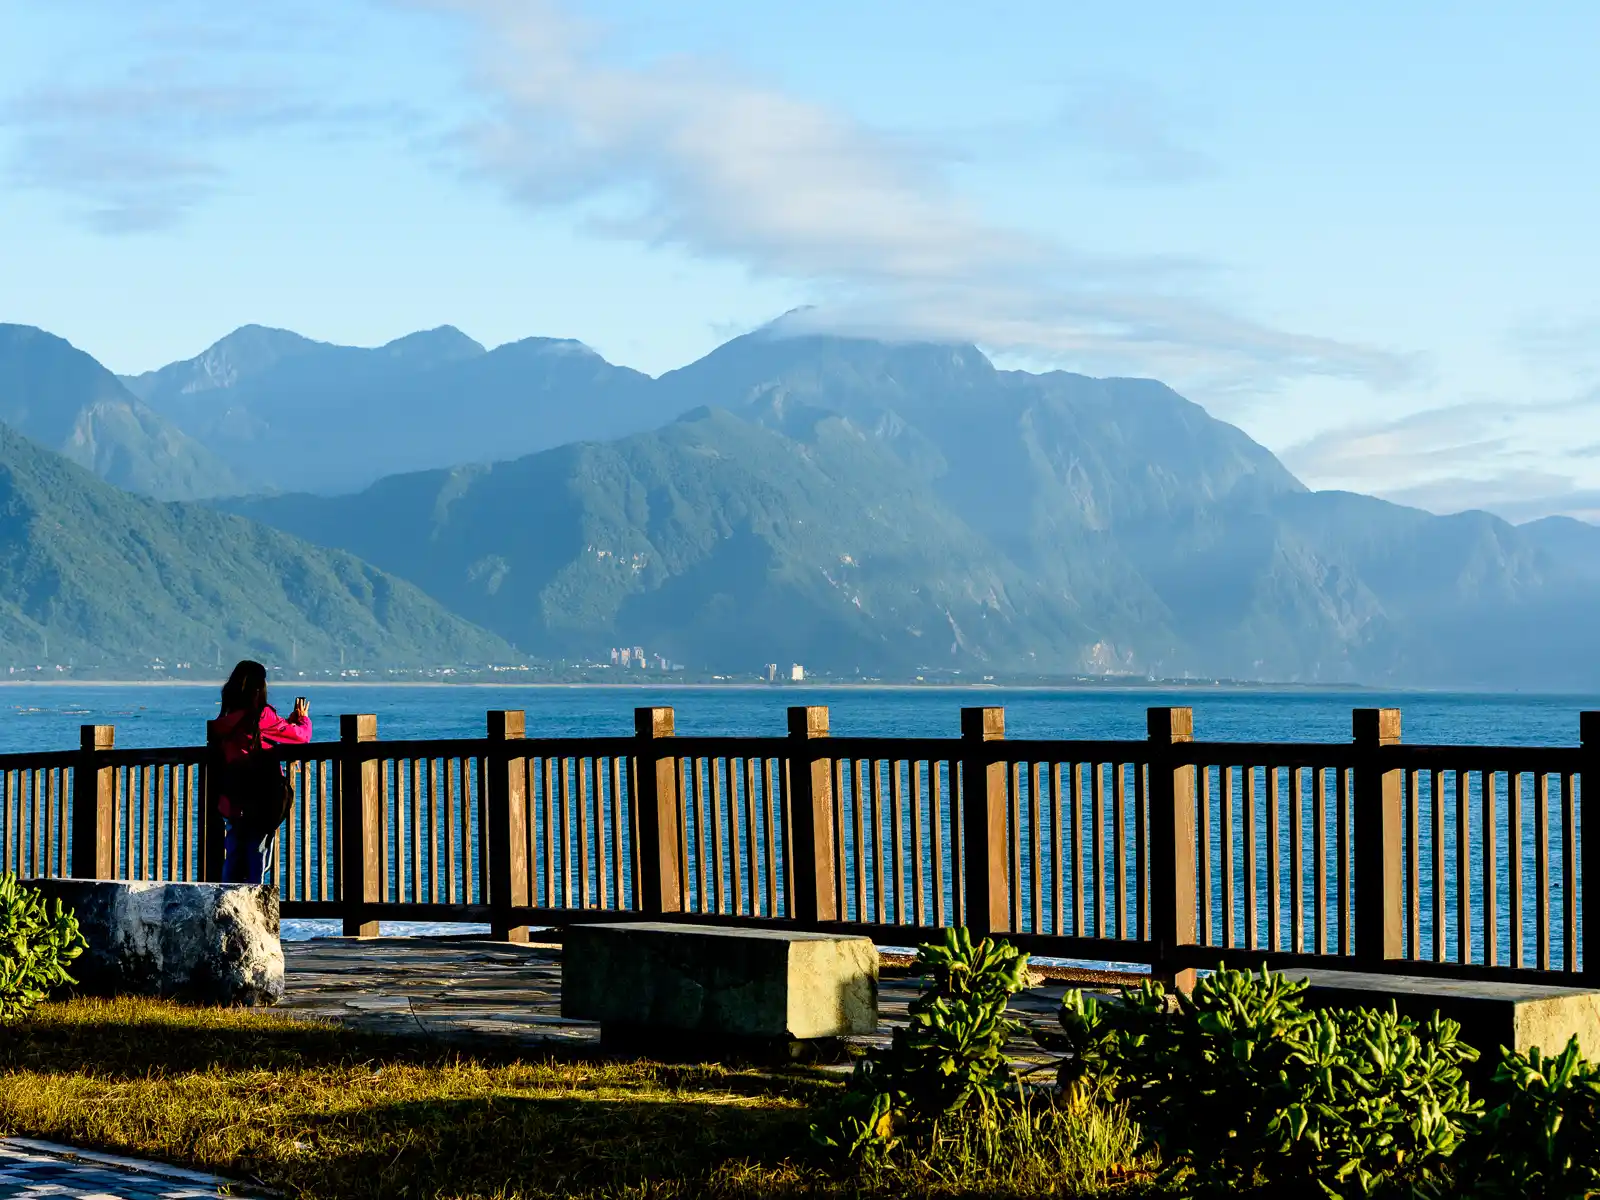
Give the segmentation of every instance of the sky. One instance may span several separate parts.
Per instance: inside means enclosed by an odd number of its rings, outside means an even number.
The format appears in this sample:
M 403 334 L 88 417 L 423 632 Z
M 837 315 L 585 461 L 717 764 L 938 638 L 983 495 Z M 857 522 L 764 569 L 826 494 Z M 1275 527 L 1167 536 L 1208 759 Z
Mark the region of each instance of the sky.
M 124 374 L 188 357 L 250 321 L 358 346 L 449 323 L 488 345 L 536 335 L 579 338 L 613 361 L 659 374 L 802 305 L 817 326 L 878 336 L 973 341 L 1005 366 L 1158 377 L 1266 444 L 1311 486 L 1366 491 L 1440 512 L 1482 507 L 1519 521 L 1558 512 L 1600 521 L 1600 71 L 1600 6 L 1582 4 L 1086 5 L 1014 0 L 984 8 L 942 0 L 755 4 L 700 0 L 261 0 L 242 6 L 188 0 L 0 0 L 0 320 L 49 328 Z

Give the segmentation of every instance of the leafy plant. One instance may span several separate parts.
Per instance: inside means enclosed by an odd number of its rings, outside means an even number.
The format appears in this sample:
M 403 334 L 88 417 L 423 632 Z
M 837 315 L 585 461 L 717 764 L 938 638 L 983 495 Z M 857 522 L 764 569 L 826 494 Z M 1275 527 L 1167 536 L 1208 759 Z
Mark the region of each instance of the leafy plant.
M 57 985 L 74 982 L 65 967 L 83 951 L 85 943 L 74 915 L 57 900 L 50 906 L 36 889 L 21 886 L 13 873 L 0 874 L 0 1025 L 22 1020 Z
M 1456 1023 L 1435 1019 L 1421 1026 L 1390 1011 L 1306 1012 L 1303 985 L 1280 976 L 1221 970 L 1198 981 L 1192 995 L 1169 998 L 1158 983 L 1124 991 L 1121 1004 L 1102 1003 L 1069 991 L 1060 1013 L 1061 1034 L 1041 1040 L 1066 1052 L 1057 1077 L 1069 1093 L 1097 1087 L 1123 1100 L 1161 1154 L 1168 1183 L 1182 1179 L 1196 1193 L 1229 1194 L 1260 1188 L 1276 1193 L 1311 1188 L 1333 1197 L 1370 1196 L 1416 1189 L 1438 1180 L 1441 1166 L 1460 1146 L 1475 1110 L 1460 1068 L 1477 1053 L 1459 1041 Z
M 1008 1038 L 1020 1030 L 1020 1024 L 1005 1015 L 1010 996 L 1025 986 L 1028 956 L 1008 944 L 985 938 L 975 944 L 966 928 L 946 930 L 943 942 L 920 946 L 917 961 L 926 971 L 928 984 L 909 1007 L 907 1026 L 895 1028 L 890 1047 L 863 1059 L 835 1111 L 813 1131 L 819 1142 L 843 1156 L 865 1162 L 882 1161 L 906 1135 L 926 1144 L 940 1120 L 976 1109 L 980 1122 L 992 1115 L 1003 1090 L 1016 1082 L 1005 1048 Z
M 1533 1200 L 1600 1196 L 1600 1066 L 1582 1058 L 1575 1035 L 1559 1054 L 1545 1055 L 1536 1047 L 1524 1055 L 1504 1050 L 1492 1081 L 1501 1101 L 1486 1113 L 1466 1153 L 1461 1174 L 1475 1196 L 1491 1198 L 1527 1197 Z

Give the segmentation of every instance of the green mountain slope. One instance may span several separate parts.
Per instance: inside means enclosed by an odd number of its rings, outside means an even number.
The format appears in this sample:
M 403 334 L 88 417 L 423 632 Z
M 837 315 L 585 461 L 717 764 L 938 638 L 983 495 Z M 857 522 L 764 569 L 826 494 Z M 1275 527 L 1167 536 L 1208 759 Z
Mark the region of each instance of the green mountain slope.
M 402 666 L 511 660 L 515 654 L 504 641 L 447 612 L 417 589 L 343 552 L 314 547 L 276 530 L 196 504 L 164 503 L 126 493 L 0 425 L 0 660 L 115 665 L 191 659 L 208 664 L 251 655 L 273 663 L 330 666 L 344 661 L 349 666 Z
M 425 587 L 437 600 L 530 650 L 594 653 L 620 642 L 712 667 L 792 660 L 840 671 L 939 665 L 973 669 L 1000 661 L 1088 665 L 1098 634 L 942 506 L 872 438 L 839 417 L 820 417 L 799 440 L 713 409 L 699 410 L 656 432 L 604 444 L 580 443 L 495 466 L 393 477 L 351 498 L 293 496 L 230 504 L 319 543 L 343 546 Z
M 241 484 L 230 469 L 211 451 L 143 403 L 96 360 L 59 338 L 28 326 L 0 325 L 0 421 L 121 487 L 166 499 L 187 499 L 238 491 Z

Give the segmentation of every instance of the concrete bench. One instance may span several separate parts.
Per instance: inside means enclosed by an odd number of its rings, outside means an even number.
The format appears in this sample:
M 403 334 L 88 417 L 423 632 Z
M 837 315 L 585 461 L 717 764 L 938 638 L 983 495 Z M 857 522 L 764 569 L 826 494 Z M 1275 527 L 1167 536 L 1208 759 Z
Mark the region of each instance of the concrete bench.
M 743 1042 L 808 1042 L 877 1030 L 877 951 L 866 937 L 655 922 L 568 926 L 564 933 L 562 959 L 562 1016 L 598 1021 L 605 1042 L 626 1043 L 686 1035 Z
M 26 884 L 74 911 L 88 947 L 68 968 L 81 993 L 103 995 L 151 995 L 210 1005 L 272 1005 L 284 995 L 284 964 L 279 935 L 279 900 L 276 887 L 239 884 L 106 881 L 69 878 L 28 880 Z
M 1308 1008 L 1385 1008 L 1393 1001 L 1399 1014 L 1426 1021 L 1434 1012 L 1460 1023 L 1462 1039 L 1479 1050 L 1484 1064 L 1493 1067 L 1501 1045 L 1521 1053 L 1536 1045 L 1545 1052 L 1557 1053 L 1575 1033 L 1582 1053 L 1592 1061 L 1600 1057 L 1600 992 L 1538 984 L 1510 983 L 1326 970 L 1289 970 L 1282 974 L 1310 983 L 1306 998 Z

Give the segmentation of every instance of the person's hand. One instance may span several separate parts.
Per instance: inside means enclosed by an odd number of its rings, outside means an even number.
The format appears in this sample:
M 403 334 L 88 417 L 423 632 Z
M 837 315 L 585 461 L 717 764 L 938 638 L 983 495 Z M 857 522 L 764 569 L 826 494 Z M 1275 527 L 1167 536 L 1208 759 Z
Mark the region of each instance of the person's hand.
M 308 718 L 309 710 L 308 700 L 304 697 L 300 697 L 296 699 L 292 712 L 291 719 L 295 721 L 302 721 Z

